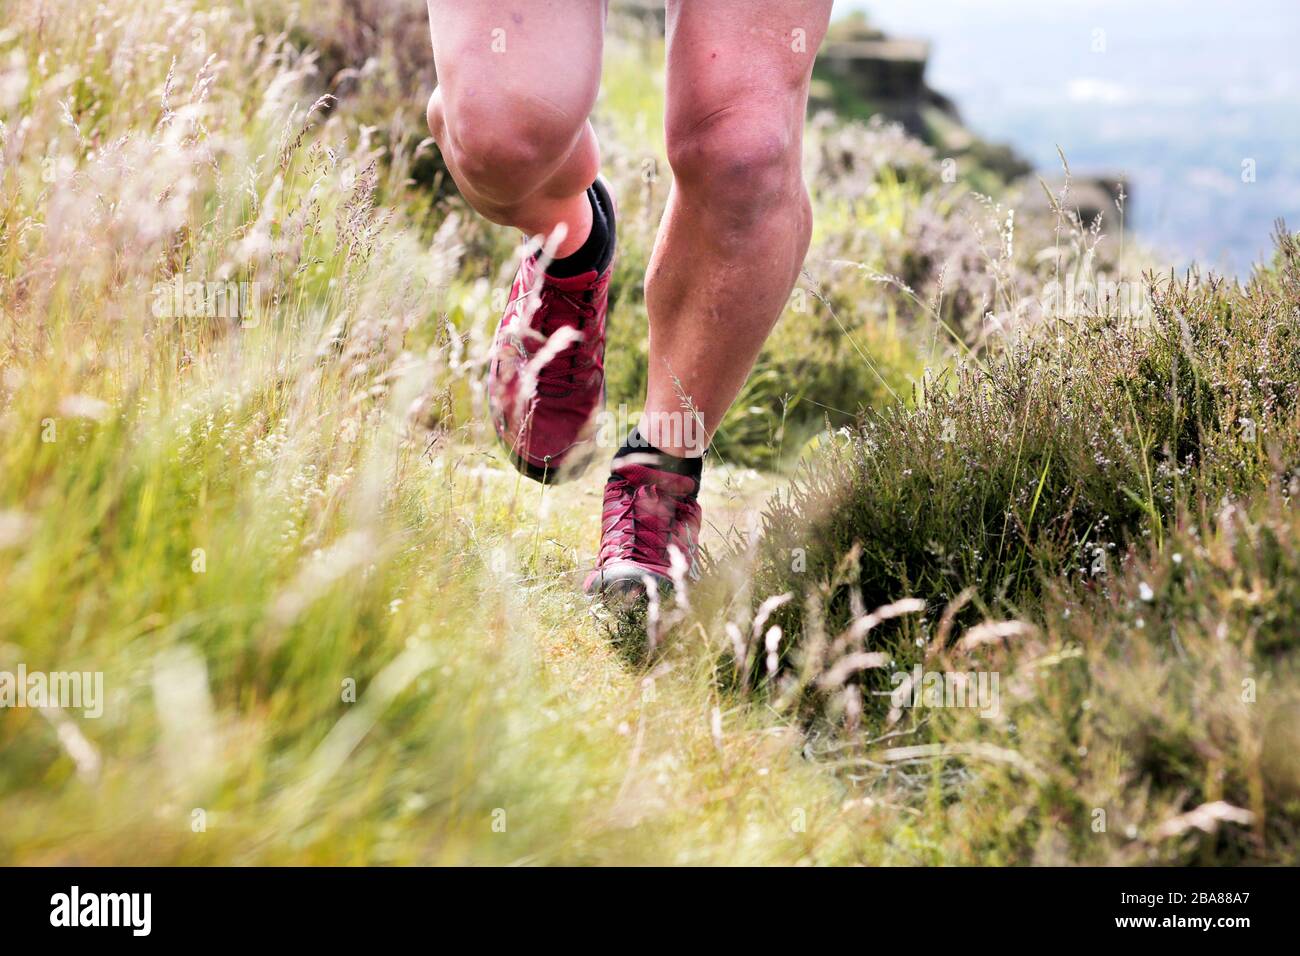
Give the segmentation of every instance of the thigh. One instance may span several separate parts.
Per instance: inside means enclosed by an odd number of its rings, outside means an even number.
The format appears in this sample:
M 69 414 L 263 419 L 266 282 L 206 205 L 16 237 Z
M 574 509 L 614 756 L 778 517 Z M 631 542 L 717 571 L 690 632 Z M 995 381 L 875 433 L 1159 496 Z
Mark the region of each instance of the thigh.
M 472 106 L 476 112 L 530 106 L 571 119 L 585 120 L 595 100 L 599 83 L 607 0 L 428 0 L 435 66 L 443 102 Z
M 665 123 L 669 138 L 694 135 L 703 126 L 737 112 L 752 113 L 787 125 L 796 124 L 793 134 L 801 128 L 813 61 L 825 34 L 831 12 L 832 0 L 668 0 L 668 91 Z

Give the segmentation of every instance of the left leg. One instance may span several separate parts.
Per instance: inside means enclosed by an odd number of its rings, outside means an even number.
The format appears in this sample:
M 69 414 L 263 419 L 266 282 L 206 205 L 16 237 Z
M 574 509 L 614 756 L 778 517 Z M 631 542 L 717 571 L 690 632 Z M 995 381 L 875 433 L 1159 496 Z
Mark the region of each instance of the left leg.
M 812 64 L 830 18 L 831 0 L 668 0 L 667 149 L 675 179 L 645 282 L 650 328 L 649 386 L 643 420 L 650 426 L 680 418 L 683 392 L 705 430 L 692 445 L 692 433 L 674 428 L 644 436 L 664 451 L 677 456 L 700 455 L 749 374 L 797 279 L 811 234 L 811 210 L 801 171 L 802 133 Z

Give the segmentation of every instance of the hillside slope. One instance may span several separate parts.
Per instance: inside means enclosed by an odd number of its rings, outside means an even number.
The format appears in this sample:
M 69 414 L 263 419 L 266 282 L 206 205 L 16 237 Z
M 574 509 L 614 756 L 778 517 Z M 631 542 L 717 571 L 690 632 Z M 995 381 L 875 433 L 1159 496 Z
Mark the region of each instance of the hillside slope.
M 945 174 L 943 159 L 893 126 L 815 120 L 806 151 L 819 222 L 804 276 L 747 392 L 724 424 L 704 496 L 713 573 L 687 600 L 626 621 L 585 605 L 575 584 L 596 546 L 599 473 L 551 490 L 522 481 L 498 456 L 483 414 L 482 366 L 517 243 L 474 217 L 447 188 L 422 128 L 421 37 L 384 18 L 415 15 L 411 4 L 143 2 L 4 4 L 0 80 L 0 671 L 103 673 L 103 710 L 7 708 L 0 715 L 0 861 L 7 863 L 762 863 L 1295 862 L 1299 804 L 1294 531 L 1298 253 L 1290 236 L 1251 289 L 1160 281 L 1155 315 L 1120 315 L 1110 299 L 1061 302 L 1043 291 L 1133 280 L 1147 261 L 1069 214 L 1029 220 Z M 658 130 L 660 48 L 652 37 L 614 36 L 597 117 L 627 226 L 614 296 L 623 340 L 612 343 L 611 403 L 635 406 L 644 369 L 640 279 L 668 182 Z M 959 708 L 891 708 L 873 680 L 917 659 L 1001 676 L 999 717 Z M 1108 577 L 1076 567 L 1101 542 Z

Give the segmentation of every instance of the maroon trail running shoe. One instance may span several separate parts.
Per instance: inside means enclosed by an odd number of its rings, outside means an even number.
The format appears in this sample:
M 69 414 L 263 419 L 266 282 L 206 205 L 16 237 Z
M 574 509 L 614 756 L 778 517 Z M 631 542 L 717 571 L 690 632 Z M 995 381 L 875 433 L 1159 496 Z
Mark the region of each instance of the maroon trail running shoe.
M 588 576 L 583 587 L 588 595 L 619 598 L 626 601 L 643 595 L 648 582 L 662 592 L 673 587 L 672 547 L 680 551 L 682 575 L 691 579 L 698 578 L 697 559 L 702 510 L 695 498 L 700 484 L 695 478 L 637 463 L 635 455 L 616 460 L 604 494 L 601 546 L 594 570 Z
M 604 359 L 609 286 L 613 265 L 613 255 L 603 269 L 569 277 L 555 277 L 543 272 L 535 255 L 523 260 L 513 283 L 510 298 L 494 340 L 488 378 L 489 407 L 494 426 L 515 467 L 530 478 L 546 483 L 558 483 L 580 474 L 595 455 L 596 414 L 603 409 L 605 392 Z M 605 184 L 599 178 L 593 186 L 607 219 L 613 246 L 614 207 Z

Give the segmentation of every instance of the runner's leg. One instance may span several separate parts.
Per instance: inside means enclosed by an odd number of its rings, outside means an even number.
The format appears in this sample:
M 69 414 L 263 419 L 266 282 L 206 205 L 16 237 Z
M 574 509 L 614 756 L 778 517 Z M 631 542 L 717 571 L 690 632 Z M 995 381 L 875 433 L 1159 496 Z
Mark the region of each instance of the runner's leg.
M 811 210 L 801 171 L 802 134 L 811 69 L 831 13 L 831 0 L 668 0 L 667 150 L 675 179 L 645 282 L 650 328 L 649 382 L 644 422 L 682 411 L 675 376 L 711 437 L 751 370 L 796 281 L 811 235 Z M 700 452 L 663 434 L 657 442 L 647 435 L 653 445 L 677 456 Z

